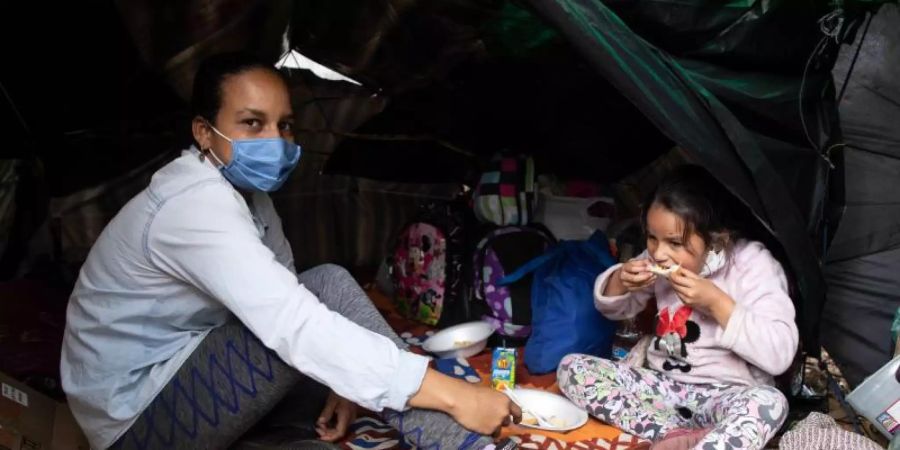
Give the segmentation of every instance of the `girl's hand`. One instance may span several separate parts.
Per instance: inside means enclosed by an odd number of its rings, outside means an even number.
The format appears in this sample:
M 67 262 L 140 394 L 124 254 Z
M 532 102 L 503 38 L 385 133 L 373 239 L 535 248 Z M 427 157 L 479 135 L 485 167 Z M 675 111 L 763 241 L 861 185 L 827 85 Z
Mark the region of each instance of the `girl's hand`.
M 638 259 L 626 262 L 609 277 L 603 291 L 603 295 L 608 296 L 617 296 L 641 290 L 654 283 L 657 277 L 654 273 L 649 271 L 651 264 L 648 259 Z
M 658 276 L 649 270 L 651 264 L 648 259 L 640 259 L 626 262 L 618 271 L 618 277 L 625 289 L 629 292 L 633 292 L 641 290 L 653 284 Z
M 723 328 L 727 325 L 734 307 L 734 300 L 711 281 L 701 277 L 695 273 L 685 268 L 680 268 L 670 275 L 669 279 L 673 288 L 678 296 L 686 305 L 704 310 L 710 313 Z

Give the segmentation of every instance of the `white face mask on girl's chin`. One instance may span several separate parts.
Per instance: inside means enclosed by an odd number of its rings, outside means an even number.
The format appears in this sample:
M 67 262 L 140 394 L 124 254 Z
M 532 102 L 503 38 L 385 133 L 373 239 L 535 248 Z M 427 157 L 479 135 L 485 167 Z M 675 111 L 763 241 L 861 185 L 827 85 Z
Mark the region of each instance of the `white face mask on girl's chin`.
M 704 278 L 707 278 L 720 270 L 726 265 L 726 250 L 719 250 L 717 251 L 711 250 L 707 252 L 706 259 L 699 275 Z

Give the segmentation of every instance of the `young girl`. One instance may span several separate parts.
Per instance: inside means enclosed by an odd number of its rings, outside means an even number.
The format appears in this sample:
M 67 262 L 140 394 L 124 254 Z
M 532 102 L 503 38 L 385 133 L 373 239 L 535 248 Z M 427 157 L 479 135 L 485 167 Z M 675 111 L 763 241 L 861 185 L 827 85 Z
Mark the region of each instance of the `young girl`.
M 599 276 L 595 285 L 595 305 L 609 319 L 620 320 L 636 316 L 654 295 L 658 306 L 658 323 L 647 356 L 647 368 L 634 367 L 587 355 L 568 355 L 558 370 L 559 386 L 566 395 L 593 415 L 628 432 L 656 442 L 675 429 L 708 429 L 709 433 L 698 432 L 697 449 L 761 449 L 775 435 L 787 416 L 788 400 L 773 386 L 773 378 L 790 367 L 798 347 L 798 335 L 784 271 L 763 244 L 741 238 L 727 212 L 735 202 L 706 171 L 696 166 L 684 166 L 668 176 L 644 204 L 642 219 L 647 238 L 647 251 L 627 263 L 614 266 Z

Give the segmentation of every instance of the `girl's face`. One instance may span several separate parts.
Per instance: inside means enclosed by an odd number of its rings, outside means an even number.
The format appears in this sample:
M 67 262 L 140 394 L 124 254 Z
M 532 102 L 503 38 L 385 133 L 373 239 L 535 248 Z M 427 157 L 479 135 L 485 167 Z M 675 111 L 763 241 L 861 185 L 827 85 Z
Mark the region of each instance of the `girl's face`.
M 676 264 L 695 273 L 700 273 L 705 260 L 707 248 L 701 236 L 692 232 L 685 241 L 684 234 L 684 223 L 683 219 L 659 204 L 653 203 L 647 214 L 647 247 L 650 258 L 655 263 L 663 267 L 669 267 Z
M 221 86 L 221 106 L 213 124 L 219 131 L 230 139 L 281 138 L 293 142 L 293 114 L 288 89 L 281 78 L 267 70 L 253 69 L 225 78 Z M 223 163 L 228 164 L 232 158 L 232 149 L 230 143 L 203 123 L 197 124 L 195 120 L 195 137 L 199 133 L 198 142 L 205 148 L 211 148 Z

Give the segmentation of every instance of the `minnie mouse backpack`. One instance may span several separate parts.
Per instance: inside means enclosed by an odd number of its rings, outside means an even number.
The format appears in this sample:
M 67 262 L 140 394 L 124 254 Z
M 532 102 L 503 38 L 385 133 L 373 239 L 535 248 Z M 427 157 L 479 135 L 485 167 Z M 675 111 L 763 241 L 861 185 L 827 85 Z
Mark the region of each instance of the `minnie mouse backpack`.
M 394 301 L 399 313 L 405 317 L 430 325 L 443 327 L 463 322 L 473 315 L 470 310 L 470 287 L 467 269 L 470 244 L 469 236 L 474 218 L 470 219 L 471 211 L 462 199 L 448 202 L 430 202 L 423 204 L 416 218 L 403 227 L 397 236 L 389 260 L 394 292 Z

